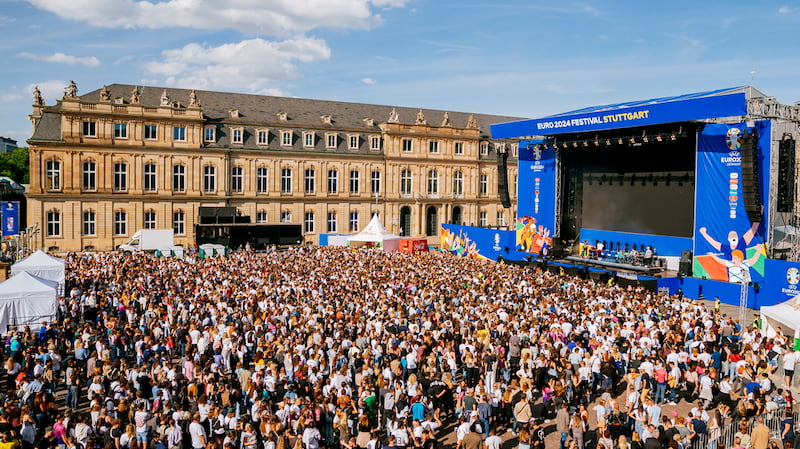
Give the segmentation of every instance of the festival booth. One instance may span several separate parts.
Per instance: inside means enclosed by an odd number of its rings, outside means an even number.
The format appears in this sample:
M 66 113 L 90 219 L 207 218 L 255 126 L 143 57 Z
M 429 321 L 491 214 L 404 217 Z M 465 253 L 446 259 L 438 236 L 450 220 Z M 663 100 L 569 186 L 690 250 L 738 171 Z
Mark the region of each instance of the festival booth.
M 349 246 L 354 247 L 377 247 L 381 248 L 385 251 L 397 251 L 399 247 L 400 237 L 388 231 L 382 224 L 376 213 L 365 228 L 360 232 L 352 236 L 348 237 L 347 241 Z
M 0 284 L 0 334 L 5 334 L 10 326 L 38 326 L 44 321 L 51 322 L 55 321 L 57 306 L 57 294 L 58 282 L 44 279 L 23 271 Z
M 37 250 L 25 258 L 15 263 L 11 266 L 11 272 L 12 276 L 25 272 L 29 273 L 43 279 L 51 280 L 58 284 L 58 294 L 63 295 L 65 276 L 65 260 L 51 256 L 41 250 Z
M 401 239 L 399 243 L 399 251 L 408 253 L 412 253 L 423 252 L 428 251 L 428 243 L 427 239 Z
M 553 266 L 591 278 L 592 268 L 604 270 L 615 279 L 673 293 L 679 292 L 690 298 L 719 298 L 723 303 L 739 305 L 742 301 L 752 308 L 776 304 L 799 292 L 800 263 L 778 260 L 800 252 L 800 236 L 791 228 L 794 199 L 795 158 L 800 106 L 784 106 L 750 86 L 591 107 L 536 119 L 490 125 L 499 167 L 506 152 L 518 152 L 517 213 L 513 240 L 507 241 L 500 230 L 442 225 L 443 246 L 464 254 Z

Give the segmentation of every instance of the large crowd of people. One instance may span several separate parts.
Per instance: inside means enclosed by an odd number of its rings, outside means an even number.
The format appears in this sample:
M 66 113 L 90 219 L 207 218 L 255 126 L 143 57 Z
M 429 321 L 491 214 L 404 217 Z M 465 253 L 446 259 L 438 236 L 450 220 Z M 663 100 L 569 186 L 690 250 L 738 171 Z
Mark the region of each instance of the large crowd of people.
M 689 299 L 521 267 L 438 252 L 411 254 L 329 247 L 305 247 L 259 254 L 245 251 L 222 257 L 159 258 L 147 254 L 80 253 L 68 254 L 66 288 L 54 321 L 6 332 L 6 387 L 0 397 L 0 449 L 299 449 L 438 449 L 446 446 L 458 449 L 542 448 L 546 447 L 619 449 L 698 448 L 722 449 L 722 429 L 742 423 L 731 448 L 796 447 L 792 412 L 784 414 L 779 442 L 762 421 L 765 412 L 792 408 L 793 369 L 800 355 L 780 332 L 772 338 Z M 753 427 L 745 421 L 758 416 Z

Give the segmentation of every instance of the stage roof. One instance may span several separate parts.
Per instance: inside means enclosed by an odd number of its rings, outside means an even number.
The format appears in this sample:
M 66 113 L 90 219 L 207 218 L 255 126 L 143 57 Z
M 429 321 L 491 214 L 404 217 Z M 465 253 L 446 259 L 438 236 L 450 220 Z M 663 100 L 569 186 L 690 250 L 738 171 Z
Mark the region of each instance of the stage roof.
M 747 115 L 747 98 L 765 96 L 761 92 L 750 86 L 738 87 L 653 99 L 590 107 L 536 119 L 494 124 L 490 126 L 492 139 L 514 138 L 525 136 L 539 136 L 607 130 L 704 119 L 741 116 Z

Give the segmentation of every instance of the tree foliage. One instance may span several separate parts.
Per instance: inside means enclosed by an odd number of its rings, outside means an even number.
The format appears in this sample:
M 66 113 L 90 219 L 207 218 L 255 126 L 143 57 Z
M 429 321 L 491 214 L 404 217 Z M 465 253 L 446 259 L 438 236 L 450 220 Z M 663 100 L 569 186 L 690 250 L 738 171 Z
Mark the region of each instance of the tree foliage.
M 10 153 L 0 153 L 0 175 L 9 177 L 18 183 L 25 184 L 29 183 L 29 152 L 27 147 L 20 147 Z

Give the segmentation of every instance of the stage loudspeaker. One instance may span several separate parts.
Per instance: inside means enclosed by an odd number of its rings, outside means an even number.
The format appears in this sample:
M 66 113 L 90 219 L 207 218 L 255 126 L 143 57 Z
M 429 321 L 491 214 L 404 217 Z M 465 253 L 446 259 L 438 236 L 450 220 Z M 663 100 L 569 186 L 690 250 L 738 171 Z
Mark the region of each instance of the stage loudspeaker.
M 693 255 L 692 251 L 682 251 L 681 258 L 679 265 L 679 276 L 692 276 L 693 267 Z
M 558 259 L 563 258 L 565 253 L 563 245 L 561 239 L 553 238 L 552 242 L 552 246 L 549 251 L 549 255 L 553 257 L 551 258 Z
M 511 204 L 508 187 L 508 179 L 507 162 L 508 154 L 504 151 L 498 151 L 497 154 L 498 178 L 498 192 L 502 204 L 504 208 L 510 208 Z
M 777 212 L 792 212 L 796 193 L 796 174 L 795 155 L 796 143 L 791 134 L 785 133 L 780 143 L 779 148 L 778 182 L 777 187 Z
M 738 139 L 741 144 L 740 152 L 741 154 L 741 167 L 742 175 L 740 180 L 741 192 L 744 203 L 744 207 L 749 219 L 752 223 L 760 223 L 762 220 L 762 206 L 760 198 L 759 173 L 758 158 L 758 134 L 754 131 L 751 133 L 745 130 L 744 134 Z

